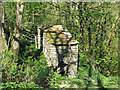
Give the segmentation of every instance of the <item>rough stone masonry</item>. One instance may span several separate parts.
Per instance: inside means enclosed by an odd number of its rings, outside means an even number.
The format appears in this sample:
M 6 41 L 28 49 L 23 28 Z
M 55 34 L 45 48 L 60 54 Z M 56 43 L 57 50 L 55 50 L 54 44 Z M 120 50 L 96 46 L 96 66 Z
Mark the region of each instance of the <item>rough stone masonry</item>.
M 76 77 L 77 73 L 78 61 L 78 41 L 74 39 L 70 33 L 69 34 L 68 30 L 61 25 L 56 25 L 54 26 L 47 28 L 49 29 L 44 30 L 43 37 L 43 48 L 44 54 L 46 58 L 48 66 L 53 66 L 54 68 L 57 72 L 63 74 L 61 75 L 65 75 L 69 77 Z

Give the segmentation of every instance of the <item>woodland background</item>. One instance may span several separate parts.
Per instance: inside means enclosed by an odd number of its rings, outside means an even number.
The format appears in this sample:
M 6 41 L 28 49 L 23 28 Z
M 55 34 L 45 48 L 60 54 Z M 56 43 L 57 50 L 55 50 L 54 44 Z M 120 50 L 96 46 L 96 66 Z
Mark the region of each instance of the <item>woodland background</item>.
M 17 12 L 17 2 L 5 2 L 4 5 L 5 12 L 4 13 L 4 31 L 8 47 L 6 51 L 2 53 L 2 88 L 42 88 L 46 87 L 51 88 L 64 88 L 62 87 L 69 88 L 118 88 L 118 75 L 120 74 L 118 68 L 118 59 L 119 61 L 118 52 L 118 34 L 119 26 L 118 28 L 119 11 L 120 7 L 118 2 L 113 3 L 111 2 L 54 2 L 24 2 L 24 7 L 22 19 L 22 23 L 19 27 L 19 32 L 20 36 L 19 41 L 19 50 L 15 52 L 17 54 L 15 55 L 12 49 L 14 39 L 15 35 L 15 28 L 17 27 L 16 22 L 17 22 L 16 18 Z M 37 40 L 37 28 L 38 26 L 43 29 L 53 25 L 64 25 L 77 41 L 79 41 L 79 61 L 78 74 L 75 79 L 70 78 L 66 78 L 66 76 L 62 76 L 53 71 L 53 69 L 47 66 L 45 58 L 42 51 L 41 53 L 38 48 L 36 40 Z

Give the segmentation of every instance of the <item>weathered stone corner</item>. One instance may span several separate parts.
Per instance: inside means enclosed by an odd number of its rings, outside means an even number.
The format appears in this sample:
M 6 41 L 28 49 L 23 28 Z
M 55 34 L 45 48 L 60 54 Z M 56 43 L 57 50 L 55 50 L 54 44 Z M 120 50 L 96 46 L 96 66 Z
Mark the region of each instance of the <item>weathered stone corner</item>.
M 46 58 L 48 66 L 55 66 L 53 67 L 57 69 L 55 70 L 59 73 L 67 75 L 69 77 L 76 77 L 77 73 L 78 61 L 78 41 L 74 39 L 70 33 L 69 34 L 68 30 L 61 25 L 56 25 L 54 26 L 49 28 L 44 31 L 43 36 L 43 48 L 44 54 Z

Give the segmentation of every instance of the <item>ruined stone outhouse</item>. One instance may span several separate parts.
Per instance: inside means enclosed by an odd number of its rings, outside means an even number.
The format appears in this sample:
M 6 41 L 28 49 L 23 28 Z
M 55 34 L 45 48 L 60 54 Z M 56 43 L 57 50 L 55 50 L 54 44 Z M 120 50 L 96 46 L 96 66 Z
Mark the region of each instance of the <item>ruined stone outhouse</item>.
M 61 25 L 56 25 L 54 26 L 47 28 L 49 29 L 44 30 L 43 37 L 43 49 L 45 57 L 46 57 L 47 63 L 49 66 L 53 66 L 56 71 L 62 74 L 64 74 L 68 76 L 69 77 L 75 77 L 77 74 L 78 58 L 78 41 L 74 39 L 70 33 L 69 34 L 68 30 Z

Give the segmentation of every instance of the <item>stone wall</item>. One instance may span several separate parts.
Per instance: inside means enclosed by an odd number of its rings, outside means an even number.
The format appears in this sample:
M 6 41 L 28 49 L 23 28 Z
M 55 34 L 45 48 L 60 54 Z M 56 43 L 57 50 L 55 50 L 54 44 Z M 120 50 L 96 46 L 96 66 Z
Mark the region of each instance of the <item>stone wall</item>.
M 46 58 L 48 66 L 54 66 L 54 68 L 57 68 L 57 72 L 66 74 L 68 77 L 72 77 L 72 78 L 76 76 L 77 74 L 78 58 L 78 44 L 74 44 L 70 46 L 66 45 L 54 45 L 50 43 L 48 38 L 47 37 L 45 33 L 43 35 L 43 48 L 44 54 Z

